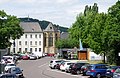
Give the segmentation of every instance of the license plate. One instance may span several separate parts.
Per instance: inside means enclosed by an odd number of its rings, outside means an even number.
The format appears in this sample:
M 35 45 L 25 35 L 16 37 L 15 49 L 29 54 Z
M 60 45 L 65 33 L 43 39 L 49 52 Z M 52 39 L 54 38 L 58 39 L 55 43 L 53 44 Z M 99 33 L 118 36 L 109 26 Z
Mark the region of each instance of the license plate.
M 86 71 L 89 72 L 91 71 Z
M 111 72 L 106 72 L 109 73 Z

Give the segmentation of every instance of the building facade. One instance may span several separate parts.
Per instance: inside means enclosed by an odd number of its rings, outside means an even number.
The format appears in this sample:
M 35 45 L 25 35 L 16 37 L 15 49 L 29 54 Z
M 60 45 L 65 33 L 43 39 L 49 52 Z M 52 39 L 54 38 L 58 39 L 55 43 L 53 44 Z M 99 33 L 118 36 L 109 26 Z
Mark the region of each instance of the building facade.
M 42 54 L 43 50 L 44 50 L 43 47 L 43 32 L 38 22 L 21 22 L 20 25 L 24 30 L 24 32 L 23 37 L 22 35 L 20 39 L 11 40 L 12 44 L 13 43 L 10 49 L 10 52 L 38 52 Z
M 60 39 L 60 32 L 58 27 L 56 27 L 51 23 L 49 23 L 49 24 L 44 31 L 44 52 L 49 54 L 53 54 L 57 53 L 57 49 L 55 45 L 55 41 L 59 39 Z
M 60 37 L 60 32 L 57 26 L 56 28 L 52 23 L 49 23 L 47 27 L 45 29 L 41 29 L 41 27 L 39 23 L 37 22 L 20 22 L 20 26 L 24 29 L 24 32 L 23 37 L 22 35 L 20 39 L 11 40 L 12 44 L 13 43 L 11 47 L 9 49 L 10 52 L 14 52 L 15 53 L 20 52 L 24 53 L 25 52 L 35 52 L 46 53 L 55 54 L 57 51 L 57 49 L 55 45 L 55 41 L 59 39 Z

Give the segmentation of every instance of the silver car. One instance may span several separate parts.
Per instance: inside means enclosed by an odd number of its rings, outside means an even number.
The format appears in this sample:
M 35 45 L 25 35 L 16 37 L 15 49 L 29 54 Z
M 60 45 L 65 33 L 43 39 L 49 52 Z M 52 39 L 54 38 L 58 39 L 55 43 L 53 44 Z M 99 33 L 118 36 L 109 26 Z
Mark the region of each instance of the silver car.
M 117 68 L 113 74 L 113 78 L 120 78 L 120 67 L 118 68 Z

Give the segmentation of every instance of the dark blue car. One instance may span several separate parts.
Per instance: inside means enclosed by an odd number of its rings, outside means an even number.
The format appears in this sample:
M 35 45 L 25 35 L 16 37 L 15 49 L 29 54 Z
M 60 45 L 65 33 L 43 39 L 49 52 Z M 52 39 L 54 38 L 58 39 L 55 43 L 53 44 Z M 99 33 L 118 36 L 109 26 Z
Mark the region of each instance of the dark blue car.
M 89 77 L 94 77 L 99 78 L 105 76 L 106 71 L 108 67 L 108 65 L 104 64 L 91 64 L 88 68 L 87 73 L 86 71 L 86 75 L 91 76 Z
M 113 76 L 113 74 L 115 71 L 119 66 L 112 66 L 108 67 L 108 68 L 106 72 L 106 77 L 108 78 L 112 78 Z

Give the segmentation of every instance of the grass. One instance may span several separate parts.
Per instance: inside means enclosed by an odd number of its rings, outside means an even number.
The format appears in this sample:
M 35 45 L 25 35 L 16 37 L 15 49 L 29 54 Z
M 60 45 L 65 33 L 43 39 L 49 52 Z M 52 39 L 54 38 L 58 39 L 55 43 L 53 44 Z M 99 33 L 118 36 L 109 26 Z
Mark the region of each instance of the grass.
M 103 61 L 101 60 L 93 60 L 91 61 L 92 60 L 88 61 L 88 63 L 93 64 L 103 64 Z

